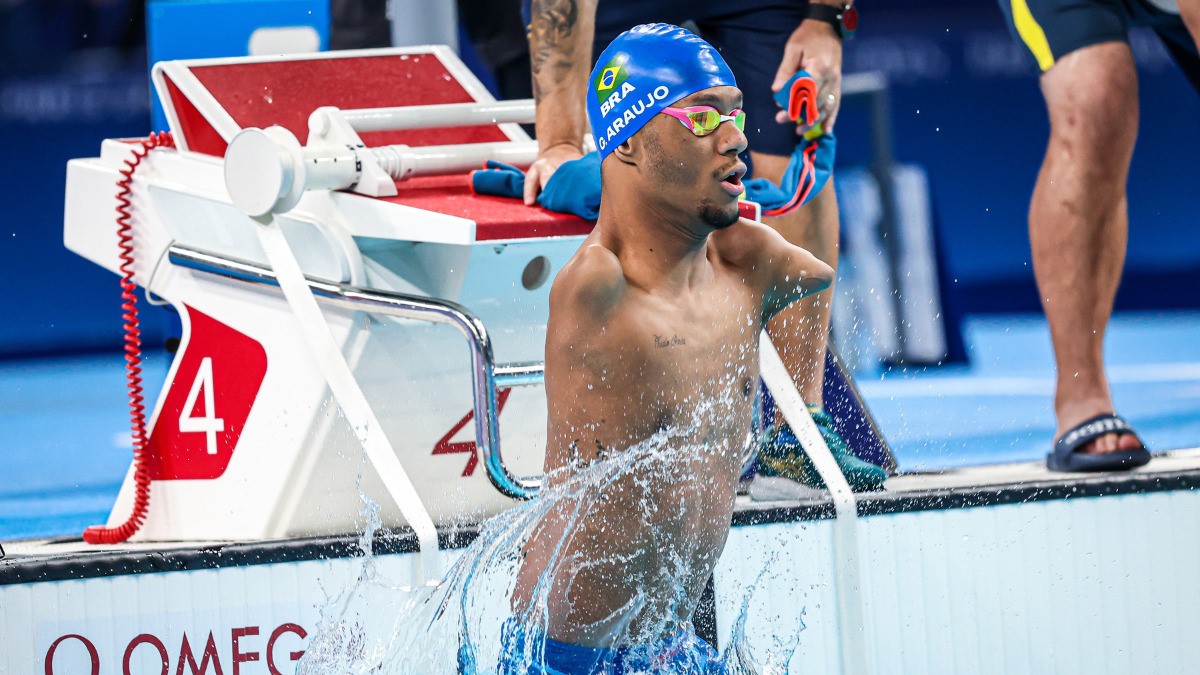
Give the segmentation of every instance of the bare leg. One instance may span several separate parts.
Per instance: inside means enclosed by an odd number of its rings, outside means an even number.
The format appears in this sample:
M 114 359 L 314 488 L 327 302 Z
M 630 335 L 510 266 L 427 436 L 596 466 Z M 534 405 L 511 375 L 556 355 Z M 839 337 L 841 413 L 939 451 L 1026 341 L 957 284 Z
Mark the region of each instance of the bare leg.
M 1035 274 L 1051 333 L 1057 368 L 1056 398 L 1057 436 L 1090 417 L 1114 410 L 1103 362 L 1103 341 L 1125 257 L 1128 225 L 1126 184 L 1138 123 L 1136 72 L 1128 45 L 1113 41 L 1081 49 L 1064 56 L 1040 78 L 1050 116 L 1051 136 L 1030 206 L 1029 225 Z M 1140 442 L 1132 435 L 1106 434 L 1083 449 L 1089 453 L 1136 449 Z
M 773 318 L 768 327 L 768 332 L 801 395 L 808 404 L 822 405 L 823 367 L 830 321 L 830 309 L 833 286 L 826 290 L 794 304 Z M 788 216 L 768 218 L 763 221 L 782 234 L 787 241 L 810 251 L 819 259 L 837 269 L 839 213 L 831 179 L 819 194 L 803 207 Z M 751 152 L 756 177 L 763 177 L 778 183 L 786 169 L 790 157 Z
M 1196 44 L 1200 49 L 1200 0 L 1179 0 L 1178 5 L 1182 19 L 1189 33 Z

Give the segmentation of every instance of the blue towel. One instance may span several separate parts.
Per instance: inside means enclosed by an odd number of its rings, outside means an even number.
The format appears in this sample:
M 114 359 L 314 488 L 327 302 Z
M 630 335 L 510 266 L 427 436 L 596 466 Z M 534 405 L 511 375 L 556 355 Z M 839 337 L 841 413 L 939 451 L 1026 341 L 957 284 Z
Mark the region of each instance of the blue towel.
M 598 219 L 601 189 L 600 159 L 595 151 L 577 160 L 565 162 L 556 170 L 539 196 L 538 203 L 548 209 L 556 212 L 573 214 L 587 220 Z M 472 188 L 476 193 L 508 197 L 523 198 L 525 178 L 525 173 L 518 168 L 489 159 L 484 170 L 476 170 L 471 173 Z
M 470 177 L 473 191 L 480 194 L 510 197 L 522 197 L 525 177 L 523 172 L 513 166 L 493 160 L 487 160 L 485 169 L 471 172 Z
M 746 180 L 747 199 L 758 202 L 762 207 L 764 216 L 781 216 L 792 212 L 820 193 L 832 173 L 836 149 L 836 140 L 832 132 L 823 132 L 816 98 L 818 89 L 815 79 L 804 70 L 799 70 L 774 95 L 776 102 L 788 115 L 791 120 L 801 125 L 812 127 L 800 140 L 793 152 L 789 164 L 779 186 L 764 179 Z
M 597 220 L 599 213 L 601 190 L 601 161 L 598 153 L 592 152 L 577 160 L 564 162 L 554 173 L 537 199 L 540 204 L 550 210 L 565 213 L 571 213 L 587 220 Z
M 837 142 L 831 131 L 810 140 L 802 139 L 793 152 L 780 186 L 762 178 L 746 180 L 746 199 L 760 203 L 764 216 L 781 216 L 790 213 L 804 204 L 821 191 L 832 174 Z

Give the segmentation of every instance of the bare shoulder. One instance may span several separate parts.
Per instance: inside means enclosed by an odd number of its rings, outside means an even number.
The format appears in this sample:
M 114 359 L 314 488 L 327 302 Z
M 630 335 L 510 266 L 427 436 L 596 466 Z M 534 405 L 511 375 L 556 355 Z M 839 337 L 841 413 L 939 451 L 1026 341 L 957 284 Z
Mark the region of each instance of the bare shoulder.
M 739 271 L 744 281 L 760 289 L 763 293 L 765 319 L 772 317 L 792 302 L 827 288 L 832 282 L 834 272 L 830 266 L 815 257 L 808 251 L 785 240 L 783 236 L 767 225 L 743 219 L 734 225 L 713 234 L 711 239 L 721 260 Z
M 773 257 L 790 254 L 795 247 L 789 244 L 778 232 L 766 225 L 743 218 L 730 227 L 714 232 L 710 238 L 722 260 L 732 265 L 748 269 L 765 269 Z
M 620 262 L 614 253 L 598 243 L 587 241 L 583 245 L 560 271 L 553 283 L 550 299 L 552 309 L 563 309 L 583 313 L 577 318 L 582 319 L 589 317 L 598 318 L 607 314 L 620 300 L 626 290 L 626 280 Z

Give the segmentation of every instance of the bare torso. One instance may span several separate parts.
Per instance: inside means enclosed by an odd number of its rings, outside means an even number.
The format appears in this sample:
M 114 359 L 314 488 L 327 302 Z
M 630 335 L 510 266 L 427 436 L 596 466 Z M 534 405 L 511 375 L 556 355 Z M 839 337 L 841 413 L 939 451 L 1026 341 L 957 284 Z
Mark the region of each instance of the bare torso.
M 598 225 L 556 277 L 550 296 L 545 372 L 549 415 L 542 516 L 524 547 L 512 604 L 512 611 L 542 625 L 549 638 L 588 647 L 643 643 L 674 635 L 691 615 L 729 533 L 740 463 L 747 445 L 758 370 L 758 336 L 764 323 L 793 301 L 829 286 L 833 270 L 765 225 L 737 219 L 745 166 L 737 157 L 748 148 L 734 113 L 743 103 L 739 89 L 720 83 L 677 99 L 677 111 L 699 105 L 721 113 L 715 129 L 656 113 L 634 135 L 601 151 L 602 195 Z
M 576 315 L 571 302 L 552 304 L 546 352 L 549 419 L 545 490 L 554 491 L 600 460 L 622 469 L 602 471 L 604 484 L 557 503 L 526 546 L 513 609 L 526 608 L 545 569 L 551 569 L 544 591 L 550 638 L 590 646 L 663 638 L 688 619 L 724 545 L 729 530 L 739 470 L 747 445 L 757 373 L 757 342 L 763 316 L 763 291 L 745 282 L 745 271 L 724 259 L 716 236 L 708 243 L 707 266 L 683 288 L 645 287 L 622 280 L 618 296 L 603 313 Z M 576 257 L 610 257 L 590 262 L 621 265 L 614 255 L 589 239 Z

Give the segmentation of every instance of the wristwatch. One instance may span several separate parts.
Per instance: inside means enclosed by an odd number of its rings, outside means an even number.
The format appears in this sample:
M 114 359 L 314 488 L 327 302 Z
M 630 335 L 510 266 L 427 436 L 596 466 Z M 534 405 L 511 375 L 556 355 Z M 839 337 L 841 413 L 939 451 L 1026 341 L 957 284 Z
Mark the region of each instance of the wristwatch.
M 809 1 L 805 19 L 812 19 L 830 24 L 841 39 L 849 39 L 853 37 L 858 28 L 858 10 L 848 3 L 838 7 L 823 4 L 813 1 Z

